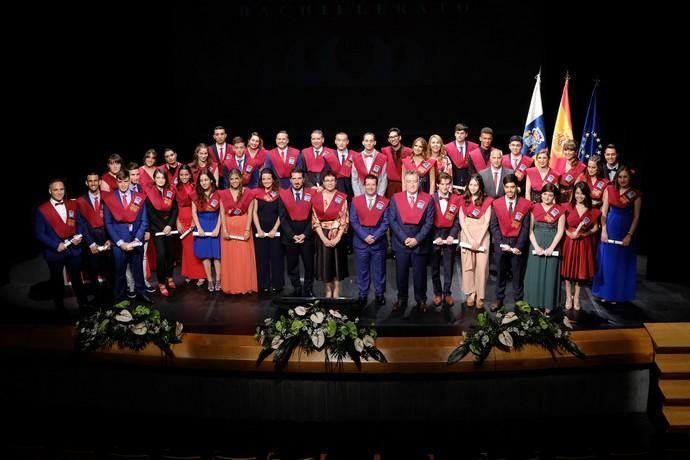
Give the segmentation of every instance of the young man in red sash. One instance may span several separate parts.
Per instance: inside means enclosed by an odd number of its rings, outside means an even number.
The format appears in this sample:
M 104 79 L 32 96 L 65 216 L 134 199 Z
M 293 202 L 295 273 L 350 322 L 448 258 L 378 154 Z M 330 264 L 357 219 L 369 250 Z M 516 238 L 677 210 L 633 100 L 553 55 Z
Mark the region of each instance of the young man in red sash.
M 433 195 L 435 210 L 434 224 L 432 232 L 433 247 L 431 253 L 431 273 L 434 292 L 433 303 L 438 312 L 442 310 L 442 302 L 449 307 L 455 303 L 451 293 L 455 254 L 458 247 L 456 241 L 460 230 L 458 216 L 463 200 L 462 195 L 451 193 L 452 178 L 443 171 L 439 176 L 438 185 L 438 191 Z M 443 266 L 443 286 L 441 282 L 441 266 Z
M 78 223 L 81 229 L 85 245 L 82 255 L 83 268 L 90 280 L 92 292 L 95 296 L 94 303 L 102 308 L 108 301 L 109 294 L 104 287 L 102 288 L 99 283 L 99 274 L 109 283 L 113 283 L 113 272 L 112 243 L 106 231 L 103 217 L 104 211 L 103 195 L 99 188 L 99 176 L 95 173 L 89 173 L 86 178 L 87 193 L 77 199 L 78 211 Z
M 386 191 L 386 197 L 390 198 L 396 193 L 402 191 L 402 180 L 400 175 L 402 168 L 402 159 L 412 155 L 412 149 L 403 145 L 401 131 L 397 128 L 393 127 L 388 130 L 388 141 L 390 145 L 381 149 L 381 153 L 386 155 L 387 159 L 387 175 L 388 183 Z
M 36 216 L 35 231 L 35 237 L 42 244 L 44 256 L 49 266 L 51 294 L 55 307 L 60 311 L 64 311 L 64 294 L 63 269 L 67 269 L 79 307 L 80 313 L 83 313 L 88 304 L 81 280 L 81 244 L 83 231 L 79 224 L 77 200 L 64 200 L 65 188 L 63 180 L 55 179 L 49 182 L 49 188 L 50 200 L 39 206 Z
M 266 158 L 265 167 L 272 170 L 278 179 L 282 189 L 288 189 L 291 185 L 291 171 L 294 169 L 303 169 L 303 159 L 299 150 L 288 146 L 289 138 L 286 131 L 279 131 L 276 136 L 276 148 L 269 151 Z
M 470 167 L 469 174 L 478 173 L 487 168 L 489 164 L 490 155 L 492 151 L 498 151 L 502 158 L 503 152 L 497 149 L 492 146 L 493 138 L 493 130 L 487 126 L 481 129 L 479 139 L 480 143 L 478 147 L 469 151 L 470 163 Z
M 157 290 L 151 285 L 149 281 L 152 271 L 157 271 L 157 256 L 155 243 L 150 245 L 152 236 L 150 231 L 147 227 L 144 237 L 144 247 L 143 270 L 146 289 L 148 293 L 153 293 Z M 145 193 L 143 186 L 140 182 L 140 170 L 137 162 L 129 162 L 126 167 L 129 174 L 130 185 L 129 188 L 131 192 Z M 135 298 L 135 281 L 130 267 L 128 267 L 126 274 L 129 298 Z M 173 243 L 174 254 L 180 254 L 180 245 Z M 179 166 L 175 174 L 179 178 Z M 147 219 L 151 218 L 148 213 Z M 179 259 L 177 255 L 173 256 Z
M 490 224 L 491 237 L 494 248 L 494 259 L 497 272 L 496 300 L 491 307 L 492 312 L 504 307 L 505 291 L 509 270 L 512 274 L 512 283 L 514 299 L 517 301 L 523 298 L 524 275 L 527 247 L 529 243 L 530 212 L 531 202 L 517 195 L 517 179 L 514 174 L 510 174 L 503 178 L 504 191 L 505 195 L 492 201 L 493 211 Z
M 324 146 L 324 136 L 322 130 L 314 130 L 311 134 L 311 146 L 306 148 L 301 151 L 301 155 L 304 163 L 304 167 L 306 174 L 304 187 L 313 187 L 322 186 L 322 182 L 323 174 L 329 170 L 329 166 L 325 159 L 325 153 L 334 153 L 333 149 Z
M 209 158 L 218 165 L 222 165 L 227 155 L 232 153 L 231 150 L 232 150 L 226 142 L 227 136 L 227 130 L 222 126 L 215 126 L 213 133 L 214 143 L 209 146 Z
M 352 183 L 353 192 L 356 197 L 364 193 L 364 178 L 369 174 L 376 175 L 379 179 L 377 193 L 383 196 L 386 194 L 387 186 L 387 156 L 375 150 L 376 141 L 374 133 L 368 132 L 363 135 L 363 142 L 364 152 L 353 154 Z
M 459 187 L 459 190 L 463 191 L 469 180 L 469 152 L 479 148 L 478 144 L 467 140 L 469 131 L 469 127 L 461 122 L 455 125 L 455 141 L 445 145 L 446 152 L 451 160 L 453 167 L 452 173 L 453 185 Z
M 514 134 L 509 141 L 510 154 L 503 155 L 502 164 L 504 168 L 512 170 L 518 181 L 518 195 L 524 197 L 525 195 L 526 189 L 525 185 L 527 173 L 526 172 L 528 168 L 532 167 L 534 159 L 520 153 L 523 145 L 522 137 Z
M 113 255 L 115 262 L 115 275 L 114 298 L 117 303 L 125 298 L 127 264 L 130 264 L 134 280 L 136 295 L 144 301 L 151 303 L 151 299 L 147 293 L 143 274 L 144 234 L 148 228 L 148 222 L 145 205 L 146 195 L 143 193 L 130 191 L 129 171 L 121 171 L 118 175 L 118 189 L 112 193 L 104 196 L 105 207 L 104 212 L 105 226 L 113 243 Z
M 393 311 L 400 310 L 405 311 L 405 318 L 409 318 L 411 311 L 407 311 L 407 306 L 409 282 L 409 268 L 413 268 L 413 276 L 414 292 L 417 308 L 422 312 L 427 312 L 426 294 L 427 286 L 426 265 L 432 242 L 430 236 L 434 222 L 434 207 L 431 195 L 419 191 L 419 177 L 415 171 L 407 171 L 404 176 L 405 190 L 394 195 L 389 204 L 388 217 L 392 234 L 392 244 L 396 257 L 396 277 L 398 292 L 398 299 L 393 307 Z
M 109 170 L 102 174 L 100 180 L 101 178 L 100 186 L 101 190 L 107 192 L 112 191 L 117 189 L 117 181 L 116 176 L 119 171 L 124 168 L 124 162 L 121 156 L 117 154 L 111 154 L 108 159 L 107 168 Z
M 280 189 L 280 203 L 279 207 L 281 239 L 285 246 L 288 276 L 294 289 L 292 295 L 297 296 L 313 297 L 314 263 L 314 245 L 311 213 L 315 190 L 310 188 L 304 189 L 304 172 L 300 169 L 296 169 L 291 172 L 290 182 L 292 186 L 288 189 Z M 303 286 L 300 280 L 299 263 L 300 257 L 305 269 Z
M 236 169 L 241 172 L 242 182 L 243 187 L 249 189 L 253 189 L 258 187 L 259 177 L 259 172 L 262 166 L 258 160 L 247 155 L 246 147 L 244 139 L 239 136 L 232 138 L 232 149 L 224 156 L 222 164 L 222 169 L 223 183 L 229 185 L 229 179 L 230 171 Z
M 367 175 L 365 179 L 365 193 L 353 198 L 350 210 L 350 223 L 353 235 L 353 245 L 356 258 L 356 267 L 359 297 L 359 304 L 362 308 L 367 302 L 372 277 L 373 281 L 376 299 L 376 303 L 383 306 L 386 302 L 384 294 L 386 285 L 386 253 L 388 245 L 387 232 L 389 225 L 386 209 L 389 203 L 388 199 L 377 194 L 378 178 L 373 175 Z
M 343 132 L 338 132 L 335 137 L 336 151 L 325 152 L 324 158 L 329 169 L 336 174 L 336 189 L 347 194 L 348 204 L 351 203 L 354 195 L 351 178 L 353 162 L 352 158 L 357 152 L 348 149 L 349 142 L 349 138 L 347 134 Z M 347 232 L 345 235 L 348 255 L 352 253 L 353 241 L 353 232 Z

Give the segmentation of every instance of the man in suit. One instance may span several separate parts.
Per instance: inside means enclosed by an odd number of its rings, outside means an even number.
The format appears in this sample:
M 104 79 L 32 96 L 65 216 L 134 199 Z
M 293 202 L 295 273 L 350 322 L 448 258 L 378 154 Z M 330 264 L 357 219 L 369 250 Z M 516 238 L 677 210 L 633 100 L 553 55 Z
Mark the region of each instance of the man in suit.
M 387 176 L 387 156 L 382 153 L 375 150 L 376 141 L 375 134 L 368 132 L 364 134 L 362 143 L 364 150 L 360 153 L 353 153 L 353 167 L 351 173 L 353 193 L 357 196 L 364 193 L 364 178 L 369 174 L 376 175 L 379 179 L 377 194 L 384 196 L 386 193 L 388 181 Z
M 350 224 L 353 232 L 353 245 L 356 258 L 357 276 L 360 306 L 366 305 L 372 277 L 377 305 L 385 305 L 386 268 L 387 232 L 389 224 L 386 212 L 389 200 L 377 194 L 378 176 L 368 175 L 365 178 L 365 193 L 354 198 L 350 208 Z
M 458 123 L 455 127 L 455 141 L 445 145 L 446 152 L 451 160 L 453 167 L 452 173 L 453 185 L 458 187 L 463 191 L 469 179 L 469 152 L 478 148 L 479 144 L 466 140 L 469 132 L 469 127 L 463 123 Z
M 400 175 L 402 168 L 402 159 L 412 155 L 412 148 L 402 145 L 402 136 L 401 131 L 397 128 L 393 127 L 388 130 L 388 141 L 390 145 L 381 149 L 381 152 L 387 156 L 387 177 L 388 183 L 386 191 L 386 197 L 390 198 L 396 193 L 402 191 L 402 181 Z
M 451 193 L 452 179 L 446 172 L 441 172 L 438 179 L 438 192 L 433 194 L 435 209 L 434 225 L 432 233 L 433 248 L 431 254 L 431 268 L 434 293 L 433 303 L 439 313 L 442 309 L 442 303 L 450 307 L 455 303 L 451 293 L 451 286 L 453 275 L 454 259 L 458 244 L 453 242 L 457 240 L 460 228 L 458 216 L 463 200 L 462 195 Z M 441 281 L 441 268 L 443 268 L 443 285 Z
M 113 255 L 115 262 L 115 269 L 114 298 L 116 302 L 123 300 L 125 295 L 127 263 L 131 264 L 131 269 L 134 280 L 136 295 L 144 301 L 151 303 L 151 299 L 146 291 L 143 269 L 144 245 L 144 235 L 148 228 L 148 222 L 145 205 L 146 194 L 132 191 L 130 187 L 129 171 L 120 171 L 117 176 L 118 190 L 104 197 L 105 204 L 104 215 L 105 226 L 110 237 L 113 242 Z
M 509 140 L 509 147 L 510 153 L 503 156 L 502 164 L 504 168 L 513 170 L 514 173 L 518 181 L 518 194 L 524 197 L 526 192 L 525 181 L 526 183 L 526 173 L 527 169 L 533 166 L 534 159 L 521 153 L 523 142 L 522 137 L 514 134 Z
M 49 189 L 50 199 L 39 207 L 37 211 L 34 232 L 36 239 L 42 244 L 44 256 L 49 267 L 51 295 L 55 306 L 58 311 L 64 311 L 64 289 L 63 270 L 66 269 L 71 281 L 78 302 L 80 313 L 83 313 L 88 304 L 81 280 L 81 252 L 82 230 L 79 224 L 78 207 L 75 200 L 65 200 L 65 189 L 64 182 L 59 179 L 54 179 L 49 182 Z
M 213 132 L 214 144 L 209 146 L 209 158 L 218 165 L 222 164 L 227 154 L 232 153 L 228 150 L 229 146 L 226 141 L 227 137 L 227 133 L 226 129 L 222 126 L 216 126 Z
M 302 150 L 301 154 L 306 172 L 305 182 L 304 187 L 313 187 L 322 186 L 322 176 L 330 169 L 328 164 L 325 160 L 326 153 L 334 153 L 333 149 L 324 146 L 324 136 L 322 130 L 314 130 L 311 134 L 311 146 Z
M 490 157 L 490 166 L 479 173 L 483 180 L 484 185 L 484 189 L 488 196 L 495 198 L 503 196 L 505 192 L 502 183 L 503 178 L 510 174 L 513 175 L 513 170 L 502 166 L 503 157 L 500 150 L 492 150 Z
M 409 283 L 409 268 L 413 268 L 413 276 L 414 292 L 417 308 L 422 312 L 426 312 L 428 308 L 426 301 L 427 280 L 426 269 L 427 260 L 431 249 L 431 240 L 430 236 L 434 221 L 434 207 L 432 198 L 429 194 L 419 191 L 419 177 L 416 171 L 406 171 L 404 178 L 405 190 L 394 195 L 389 204 L 388 215 L 393 240 L 392 245 L 396 255 L 396 273 L 398 293 L 398 299 L 393 307 L 393 311 L 400 310 L 405 311 L 405 318 L 408 318 L 411 312 L 407 311 L 407 306 Z
M 155 260 L 155 250 L 149 250 L 149 244 L 151 240 L 151 235 L 147 228 L 144 234 L 143 263 L 143 268 L 146 290 L 149 294 L 156 291 L 150 283 L 148 278 L 150 274 L 149 266 L 150 260 Z M 137 162 L 128 162 L 127 169 L 129 173 L 130 184 L 129 188 L 131 192 L 145 193 L 142 185 L 140 182 L 140 170 Z M 128 267 L 126 275 L 128 290 L 128 298 L 136 298 L 134 277 L 130 267 Z M 180 253 L 179 243 L 174 249 L 175 253 Z M 179 174 L 179 166 L 176 173 L 176 178 Z M 157 267 L 153 266 L 154 271 Z M 177 157 L 175 153 L 175 162 Z M 147 213 L 147 219 L 149 217 Z
M 272 170 L 278 179 L 281 189 L 289 189 L 291 186 L 291 171 L 295 169 L 303 169 L 303 157 L 298 149 L 288 146 L 289 142 L 288 132 L 284 131 L 279 131 L 276 136 L 276 147 L 268 152 L 266 158 L 265 167 Z
M 619 165 L 619 157 L 616 146 L 613 144 L 608 144 L 604 151 L 604 157 L 606 161 L 604 168 L 604 172 L 607 178 L 612 182 L 617 172 Z
M 529 242 L 530 212 L 531 202 L 517 195 L 517 177 L 513 174 L 509 174 L 503 178 L 504 196 L 493 201 L 493 211 L 490 223 L 490 229 L 494 254 L 494 259 L 497 272 L 496 300 L 491 307 L 492 312 L 504 307 L 505 291 L 509 270 L 512 274 L 512 284 L 514 297 L 516 301 L 523 299 L 523 281 L 527 250 Z

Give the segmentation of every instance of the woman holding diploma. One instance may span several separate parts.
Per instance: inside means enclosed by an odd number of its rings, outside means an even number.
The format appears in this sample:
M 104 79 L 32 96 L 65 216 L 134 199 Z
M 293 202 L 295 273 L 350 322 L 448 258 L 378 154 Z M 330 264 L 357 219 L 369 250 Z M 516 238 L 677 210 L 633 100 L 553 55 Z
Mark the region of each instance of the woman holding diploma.
M 192 214 L 195 225 L 198 231 L 198 236 L 194 241 L 194 254 L 202 261 L 208 282 L 208 292 L 221 291 L 220 270 L 221 272 L 219 234 L 221 225 L 220 214 L 220 199 L 213 176 L 207 171 L 200 171 L 195 196 L 192 201 Z M 211 269 L 212 261 L 215 269 L 216 279 L 214 283 Z
M 258 287 L 263 294 L 270 291 L 275 294 L 281 292 L 284 286 L 285 270 L 284 248 L 279 236 L 280 221 L 279 210 L 279 185 L 272 169 L 265 168 L 260 171 L 260 187 L 255 190 L 256 204 L 253 211 L 253 220 L 257 236 L 255 241 L 257 269 Z
M 476 173 L 470 176 L 467 187 L 464 193 L 462 205 L 459 215 L 461 231 L 460 236 L 462 272 L 462 288 L 467 298 L 466 305 L 472 307 L 483 308 L 484 304 L 486 285 L 489 273 L 490 236 L 489 229 L 492 209 L 491 204 L 493 200 L 485 194 L 482 177 Z
M 229 294 L 241 294 L 257 292 L 257 283 L 256 264 L 253 237 L 251 230 L 251 218 L 255 204 L 254 199 L 254 193 L 242 186 L 242 173 L 236 168 L 229 172 L 229 188 L 219 192 L 221 200 L 222 227 L 221 262 L 224 266 L 221 271 L 221 286 L 224 293 Z
M 146 204 L 149 223 L 149 231 L 153 239 L 156 250 L 156 271 L 160 293 L 165 297 L 169 296 L 168 288 L 176 288 L 173 278 L 173 241 L 174 235 L 169 234 L 176 226 L 178 211 L 176 197 L 176 189 L 168 183 L 168 175 L 157 169 L 153 174 L 153 183 L 147 185 L 144 190 L 147 196 Z
M 563 246 L 563 256 L 561 270 L 561 275 L 564 279 L 566 296 L 565 306 L 566 310 L 572 309 L 580 310 L 580 303 L 579 296 L 582 283 L 591 282 L 596 272 L 595 245 L 599 224 L 600 211 L 592 206 L 591 192 L 585 182 L 579 182 L 575 185 L 571 202 L 565 207 L 566 217 L 566 236 Z M 574 284 L 574 295 L 573 293 L 571 284 Z
M 565 213 L 563 208 L 557 204 L 555 199 L 558 190 L 554 184 L 545 184 L 541 191 L 541 203 L 533 205 L 531 213 L 529 237 L 530 241 L 524 285 L 525 285 L 525 301 L 533 307 L 543 308 L 548 315 L 560 302 L 560 255 L 553 255 L 559 248 L 559 244 L 563 236 L 565 224 Z
M 635 299 L 636 285 L 636 240 L 635 235 L 639 222 L 641 203 L 641 193 L 633 187 L 631 171 L 627 166 L 620 166 L 611 184 L 606 189 L 603 196 L 602 217 L 602 231 L 598 254 L 598 269 L 594 278 L 592 290 L 593 295 L 605 301 L 618 302 L 631 301 Z
M 192 215 L 192 198 L 194 195 L 194 184 L 192 181 L 192 173 L 189 165 L 181 165 L 178 174 L 179 181 L 178 181 L 176 197 L 178 208 L 178 217 L 176 223 L 176 228 L 182 240 L 182 253 L 181 274 L 188 283 L 193 279 L 197 280 L 196 285 L 198 287 L 202 286 L 206 278 L 205 271 L 201 260 L 196 257 L 194 253 L 194 236 L 191 234 L 194 229 L 194 225 Z

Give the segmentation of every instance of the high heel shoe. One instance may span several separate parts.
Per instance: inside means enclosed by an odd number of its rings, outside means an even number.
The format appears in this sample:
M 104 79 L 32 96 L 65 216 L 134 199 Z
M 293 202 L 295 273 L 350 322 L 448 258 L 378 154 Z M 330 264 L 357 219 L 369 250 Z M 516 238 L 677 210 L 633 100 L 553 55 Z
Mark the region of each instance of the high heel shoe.
M 172 277 L 167 279 L 167 286 L 172 289 L 173 289 L 177 288 L 176 284 L 173 279 Z
M 574 299 L 574 301 L 573 306 L 574 310 L 579 311 L 581 310 L 581 306 L 579 300 L 580 299 Z
M 196 283 L 196 287 L 202 287 L 204 285 L 205 281 L 204 279 L 198 279 Z
M 568 310 L 572 309 L 573 307 L 573 297 L 568 297 L 565 302 L 565 309 Z
M 160 292 L 163 296 L 167 297 L 170 295 L 169 292 L 164 284 L 160 284 L 159 287 Z
M 209 292 L 215 292 L 213 280 L 211 279 L 209 279 L 207 283 L 207 288 Z
M 476 303 L 476 293 L 472 293 L 468 295 L 466 301 L 466 306 L 469 307 L 474 307 Z
M 215 283 L 215 290 L 216 292 L 221 291 L 221 282 L 220 280 L 216 280 Z

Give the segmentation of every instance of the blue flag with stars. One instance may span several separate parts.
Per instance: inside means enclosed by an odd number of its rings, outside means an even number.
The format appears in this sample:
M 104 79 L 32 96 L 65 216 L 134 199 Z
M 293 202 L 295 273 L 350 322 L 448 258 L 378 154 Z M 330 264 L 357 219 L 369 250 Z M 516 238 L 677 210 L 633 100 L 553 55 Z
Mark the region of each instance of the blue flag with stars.
M 602 147 L 601 140 L 599 136 L 597 98 L 598 80 L 594 86 L 589 103 L 578 155 L 579 160 L 586 163 L 591 156 L 596 155 L 601 155 L 602 151 Z

